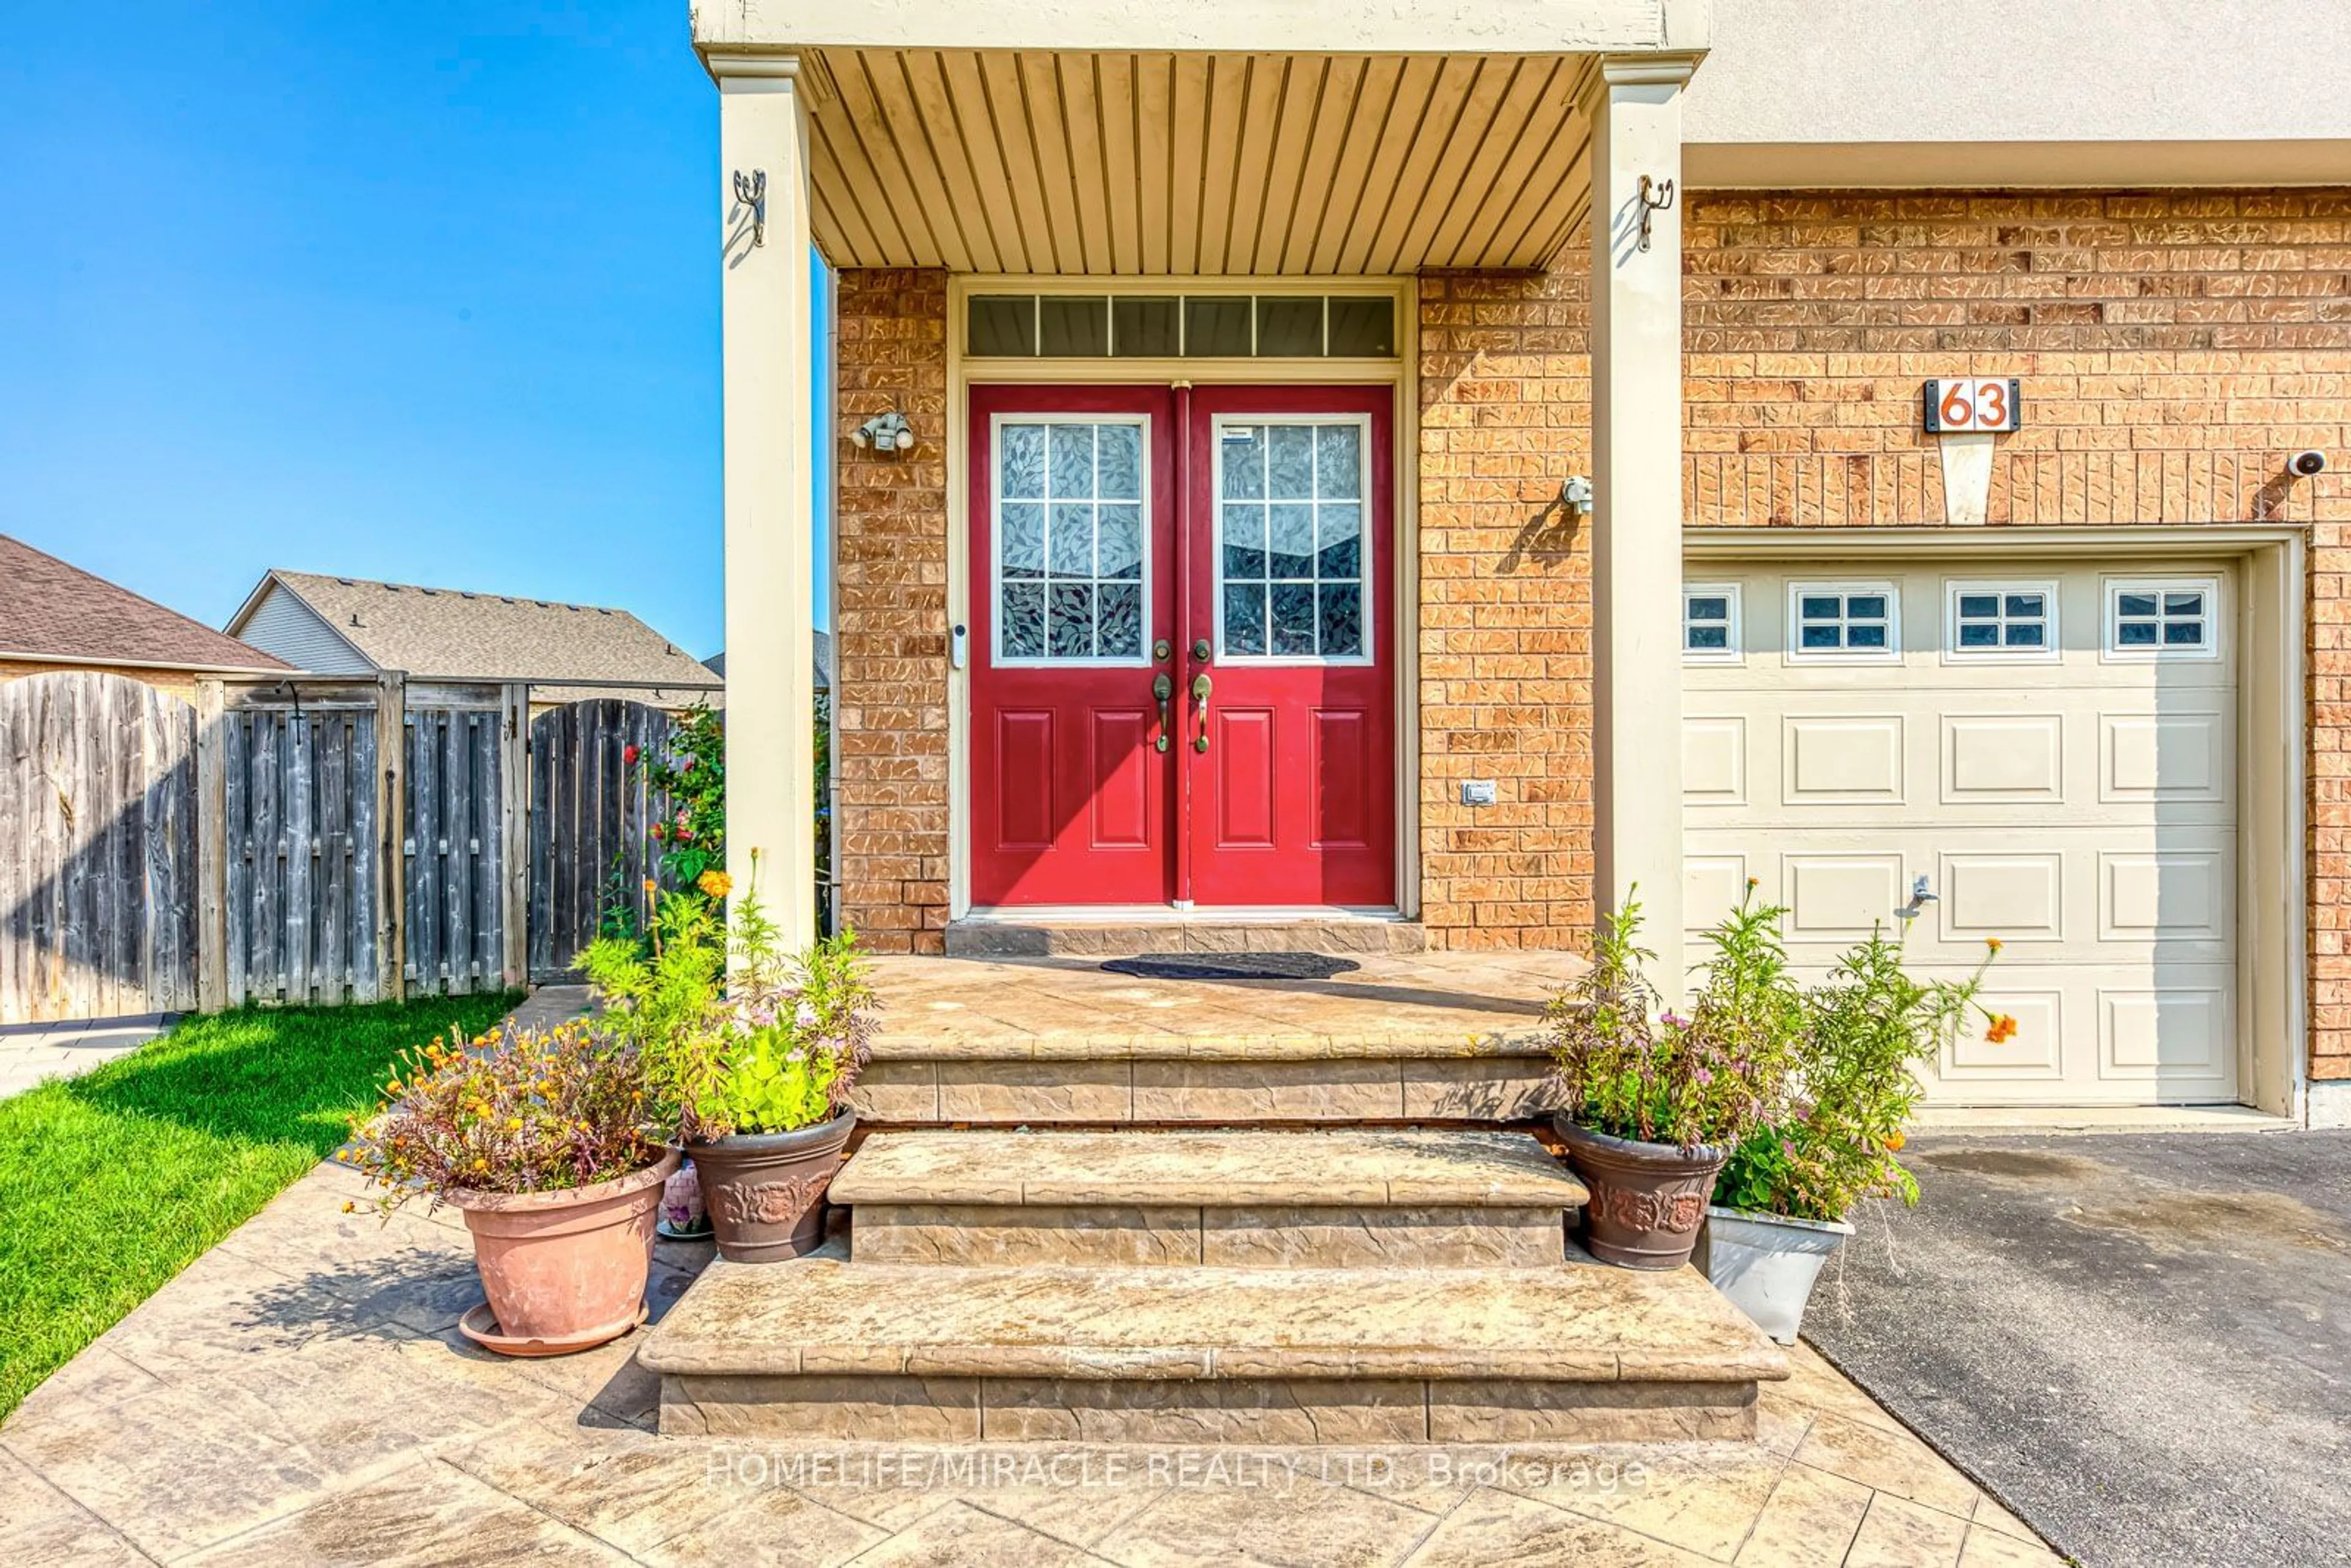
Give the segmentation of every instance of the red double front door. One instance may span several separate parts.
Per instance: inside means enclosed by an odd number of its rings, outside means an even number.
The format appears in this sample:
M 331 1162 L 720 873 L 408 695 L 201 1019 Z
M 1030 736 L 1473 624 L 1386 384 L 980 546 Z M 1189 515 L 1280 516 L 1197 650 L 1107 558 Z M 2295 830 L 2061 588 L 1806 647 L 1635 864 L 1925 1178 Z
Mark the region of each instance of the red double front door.
M 1392 394 L 1388 388 L 979 387 L 971 391 L 971 869 L 975 904 L 1391 905 L 1395 902 Z

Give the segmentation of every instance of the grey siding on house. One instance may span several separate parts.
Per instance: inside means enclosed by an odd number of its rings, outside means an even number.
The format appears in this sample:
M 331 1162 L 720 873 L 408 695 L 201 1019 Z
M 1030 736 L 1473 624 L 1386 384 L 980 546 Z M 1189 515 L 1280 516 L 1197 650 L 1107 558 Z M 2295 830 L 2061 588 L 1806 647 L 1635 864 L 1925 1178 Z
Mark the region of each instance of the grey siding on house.
M 242 640 L 270 653 L 301 670 L 320 674 L 367 674 L 375 668 L 335 632 L 313 610 L 281 587 L 273 583 L 239 632 Z

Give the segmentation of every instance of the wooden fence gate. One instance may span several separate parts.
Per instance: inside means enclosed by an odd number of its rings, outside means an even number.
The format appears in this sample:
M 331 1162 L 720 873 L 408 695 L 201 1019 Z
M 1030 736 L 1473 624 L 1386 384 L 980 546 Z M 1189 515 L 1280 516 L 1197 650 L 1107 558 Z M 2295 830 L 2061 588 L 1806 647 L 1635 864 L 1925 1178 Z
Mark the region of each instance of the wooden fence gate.
M 199 715 L 204 900 L 199 940 L 204 1005 L 327 1004 L 497 989 L 520 983 L 519 883 L 510 875 L 507 846 L 521 840 L 518 768 L 507 758 L 526 697 L 518 685 L 415 684 L 392 675 L 204 684 Z
M 532 717 L 529 732 L 529 972 L 534 981 L 553 978 L 572 969 L 581 950 L 597 936 L 604 913 L 617 903 L 643 912 L 644 880 L 663 880 L 648 829 L 668 812 L 668 800 L 649 791 L 643 767 L 628 764 L 629 747 L 642 759 L 665 752 L 674 725 L 667 712 L 629 700 L 591 697 L 553 707 Z
M 194 713 L 189 704 L 136 681 L 90 671 L 39 674 L 0 685 L 0 1024 L 183 1010 L 197 1005 L 194 946 L 195 818 Z
M 326 1004 L 500 989 L 522 983 L 520 868 L 507 848 L 522 840 L 518 738 L 528 695 L 521 685 L 413 684 L 393 674 L 372 677 L 204 683 L 199 694 L 199 838 L 204 894 L 199 924 L 201 995 L 207 1009 L 248 1003 Z

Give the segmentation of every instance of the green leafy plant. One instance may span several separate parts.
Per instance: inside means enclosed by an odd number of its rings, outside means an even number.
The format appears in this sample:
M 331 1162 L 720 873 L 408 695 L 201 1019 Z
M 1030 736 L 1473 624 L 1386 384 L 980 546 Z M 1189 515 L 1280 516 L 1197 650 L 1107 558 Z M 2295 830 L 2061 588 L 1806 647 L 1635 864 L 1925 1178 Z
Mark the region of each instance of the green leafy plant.
M 616 853 L 600 894 L 597 916 L 597 934 L 600 938 L 617 938 L 636 945 L 643 940 L 640 910 L 643 895 L 639 888 L 632 884 L 625 872 L 625 855 Z
M 693 1107 L 699 1124 L 741 1133 L 782 1132 L 815 1124 L 838 1115 L 869 1056 L 878 1019 L 876 999 L 853 934 L 847 931 L 820 939 L 799 956 L 786 956 L 753 888 L 738 903 L 732 933 L 737 962 L 731 986 L 732 1016 L 715 1094 Z
M 1840 959 L 1825 983 L 1804 993 L 1796 1053 L 1796 1098 L 1787 1117 L 1748 1136 L 1732 1155 L 1718 1184 L 1717 1201 L 1728 1207 L 1813 1220 L 1841 1220 L 1865 1197 L 1900 1197 L 1906 1204 L 1917 1202 L 1917 1186 L 1897 1157 L 1922 1089 L 1915 1070 L 1979 1013 L 1995 1043 L 2014 1035 L 2014 1018 L 1984 1010 L 1977 1000 L 1984 974 L 2001 945 L 1993 938 L 1975 972 L 1963 981 L 1922 982 L 1906 971 L 1901 943 L 1876 931 Z
M 664 746 L 649 755 L 624 758 L 632 765 L 642 764 L 649 793 L 667 801 L 667 813 L 647 830 L 661 851 L 661 866 L 674 884 L 716 901 L 726 897 L 724 716 L 699 699 L 677 716 Z
M 655 911 L 649 950 L 616 940 L 598 941 L 584 954 L 581 964 L 606 1000 L 608 1028 L 642 1051 L 653 1099 L 689 1140 L 793 1130 L 831 1119 L 842 1107 L 871 1052 L 878 1005 L 853 932 L 828 936 L 798 954 L 787 954 L 753 887 L 736 901 L 731 929 L 721 925 L 713 904 L 681 894 L 665 895 Z
M 383 1190 L 378 1205 L 387 1213 L 417 1196 L 439 1197 L 455 1189 L 513 1194 L 560 1190 L 588 1186 L 644 1168 L 660 1158 L 668 1139 L 649 1115 L 644 1071 L 637 1047 L 585 1021 L 530 1030 L 507 1021 L 470 1041 L 460 1032 L 401 1056 L 375 1113 L 351 1117 L 354 1140 L 339 1157 L 360 1169 Z
M 625 1040 L 640 1052 L 654 1112 L 675 1124 L 684 1119 L 686 1107 L 707 1099 L 721 1068 L 726 942 L 717 905 L 704 899 L 673 892 L 657 896 L 644 939 L 602 936 L 581 953 L 579 964 L 603 1000 L 602 1026 L 612 1037 Z
M 1789 977 L 1776 926 L 1782 909 L 1753 905 L 1750 895 L 1706 937 L 1713 948 L 1687 1017 L 1662 1009 L 1646 971 L 1656 956 L 1637 944 L 1642 908 L 1635 896 L 1604 921 L 1589 971 L 1549 1009 L 1556 1076 L 1572 1119 L 1596 1131 L 1639 1141 L 1674 1144 L 1686 1150 L 1731 1147 L 1782 1111 L 1791 1072 L 1802 996 Z

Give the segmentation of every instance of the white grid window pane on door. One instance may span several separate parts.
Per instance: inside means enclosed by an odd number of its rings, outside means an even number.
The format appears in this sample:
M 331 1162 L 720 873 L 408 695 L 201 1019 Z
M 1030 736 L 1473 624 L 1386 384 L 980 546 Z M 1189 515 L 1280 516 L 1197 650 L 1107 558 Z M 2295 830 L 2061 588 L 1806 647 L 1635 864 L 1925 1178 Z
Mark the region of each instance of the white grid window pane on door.
M 1252 423 L 1224 425 L 1218 434 L 1217 541 L 1222 651 L 1228 656 L 1291 659 L 1360 659 L 1367 650 L 1364 580 L 1366 531 L 1364 428 L 1356 423 Z
M 1832 656 L 1841 654 L 1886 657 L 1896 649 L 1896 601 L 1891 585 L 1844 586 L 1797 584 L 1791 591 L 1792 637 L 1791 653 L 1798 656 Z
M 998 426 L 995 547 L 998 584 L 997 655 L 1007 660 L 1054 662 L 1136 661 L 1144 656 L 1145 572 L 1143 427 L 1139 422 L 1008 422 Z
M 1738 584 L 1686 585 L 1683 595 L 1683 649 L 1686 659 L 1695 662 L 1736 662 L 1740 655 L 1740 591 Z
M 2053 650 L 2053 594 L 2045 585 L 1965 584 L 1953 589 L 1949 650 L 1958 655 L 2037 654 Z
M 2113 584 L 2111 590 L 2113 651 L 2125 653 L 2201 653 L 2210 646 L 2210 590 L 2202 585 L 2138 584 Z

